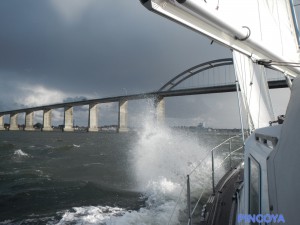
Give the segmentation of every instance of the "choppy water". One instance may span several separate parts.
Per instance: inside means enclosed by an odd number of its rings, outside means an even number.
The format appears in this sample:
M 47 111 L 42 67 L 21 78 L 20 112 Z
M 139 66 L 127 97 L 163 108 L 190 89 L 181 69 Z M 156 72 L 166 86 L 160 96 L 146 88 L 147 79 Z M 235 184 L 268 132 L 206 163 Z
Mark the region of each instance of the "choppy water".
M 178 224 L 185 221 L 185 182 L 186 176 L 205 156 L 210 149 L 225 139 L 229 137 L 227 134 L 217 135 L 175 130 L 163 127 L 156 127 L 151 124 L 146 124 L 139 132 L 120 133 L 71 133 L 49 132 L 0 132 L 0 224 L 123 224 Z M 209 156 L 191 177 L 192 183 L 192 195 L 196 197 L 204 187 L 210 185 L 210 170 L 211 166 Z M 225 171 L 222 167 L 219 171 L 220 176 Z M 224 148 L 225 153 L 228 148 Z M 216 162 L 220 161 L 217 157 Z

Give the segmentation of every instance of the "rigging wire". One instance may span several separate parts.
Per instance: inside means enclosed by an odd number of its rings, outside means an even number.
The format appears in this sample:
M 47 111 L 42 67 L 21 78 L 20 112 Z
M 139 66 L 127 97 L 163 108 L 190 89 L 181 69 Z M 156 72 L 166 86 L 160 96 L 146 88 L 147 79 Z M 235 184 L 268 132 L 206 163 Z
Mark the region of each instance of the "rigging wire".
M 250 80 L 250 85 L 249 83 L 250 87 L 250 91 L 249 100 L 249 106 L 251 103 L 252 92 L 253 88 L 252 89 L 254 82 L 253 84 L 254 74 L 253 66 L 250 64 L 252 64 L 250 60 L 248 60 L 249 68 L 252 67 L 250 77 L 251 77 Z
M 261 13 L 259 4 L 259 0 L 257 0 L 258 12 L 259 17 L 260 29 L 260 35 L 262 41 L 262 30 L 261 17 Z
M 262 94 L 261 95 L 262 89 L 262 76 L 259 76 L 258 87 L 259 85 L 259 92 L 258 107 L 258 112 L 257 123 L 258 125 L 256 126 L 260 127 L 261 110 L 261 106 Z
M 250 78 L 251 76 L 250 83 L 250 88 L 249 103 L 247 107 L 247 109 L 248 113 L 247 111 L 248 122 L 250 125 L 250 122 L 253 130 L 254 126 L 252 115 L 251 117 L 249 106 L 250 107 L 252 97 L 253 83 L 254 85 L 253 79 L 254 81 L 254 70 L 251 58 L 249 61 L 248 59 L 248 64 L 250 69 L 251 67 L 251 71 Z
M 218 0 L 216 8 L 217 11 L 219 8 L 219 4 L 220 0 Z
M 275 119 L 274 110 L 271 98 L 270 93 L 271 92 L 267 91 L 267 102 L 268 110 L 269 114 L 274 118 L 271 119 Z M 267 72 L 265 68 L 263 66 L 262 70 L 263 74 L 264 83 L 265 87 L 266 85 L 265 90 L 269 90 L 267 78 Z
M 237 73 L 235 73 L 236 85 L 236 90 L 237 94 L 238 102 L 239 113 L 241 126 L 242 134 L 243 146 L 245 143 L 245 139 L 244 130 L 243 119 L 241 106 L 240 97 L 239 88 L 239 84 L 238 80 Z M 236 58 L 236 54 L 233 54 L 234 58 Z M 236 61 L 235 59 L 234 61 Z M 235 63 L 234 65 L 236 65 Z M 238 67 L 237 69 L 239 69 Z
M 276 4 L 277 17 L 280 31 L 279 33 L 280 33 L 281 48 L 282 56 L 284 52 L 283 47 L 283 42 L 282 31 L 281 26 L 280 17 L 278 9 L 278 2 L 277 1 L 275 2 Z

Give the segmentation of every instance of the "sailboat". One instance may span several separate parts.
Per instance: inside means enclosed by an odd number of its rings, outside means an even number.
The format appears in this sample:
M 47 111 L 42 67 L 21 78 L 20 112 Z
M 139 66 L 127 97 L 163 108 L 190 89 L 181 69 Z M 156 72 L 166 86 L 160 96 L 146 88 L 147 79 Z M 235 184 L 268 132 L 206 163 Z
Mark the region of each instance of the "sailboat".
M 248 126 L 251 134 L 244 142 L 243 174 L 239 187 L 235 189 L 232 204 L 226 207 L 230 219 L 225 221 L 215 217 L 225 214 L 214 208 L 209 214 L 210 219 L 204 219 L 204 224 L 272 224 L 283 223 L 291 225 L 299 224 L 300 195 L 297 193 L 300 189 L 300 134 L 300 80 L 299 34 L 297 21 L 292 0 L 140 0 L 145 7 L 155 13 L 206 36 L 213 41 L 225 46 L 232 50 L 236 78 L 238 82 L 239 94 L 242 100 L 242 105 L 247 113 Z M 285 77 L 288 85 L 291 89 L 291 95 L 285 116 L 275 119 L 265 74 L 266 68 L 270 68 L 281 72 Z M 192 224 L 190 219 L 188 224 Z

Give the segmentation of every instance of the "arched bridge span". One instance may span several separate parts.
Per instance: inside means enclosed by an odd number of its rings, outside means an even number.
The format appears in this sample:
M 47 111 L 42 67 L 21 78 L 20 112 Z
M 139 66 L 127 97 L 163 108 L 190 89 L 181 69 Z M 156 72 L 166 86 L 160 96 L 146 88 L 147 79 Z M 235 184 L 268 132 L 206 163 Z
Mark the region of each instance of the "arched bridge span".
M 222 58 L 224 59 L 220 59 L 214 60 L 199 64 L 188 69 L 182 72 L 170 80 L 158 90 L 159 92 L 162 91 L 168 91 L 174 89 L 174 88 L 188 79 L 200 73 L 213 68 L 222 67 L 230 65 L 233 65 L 233 59 L 231 58 Z

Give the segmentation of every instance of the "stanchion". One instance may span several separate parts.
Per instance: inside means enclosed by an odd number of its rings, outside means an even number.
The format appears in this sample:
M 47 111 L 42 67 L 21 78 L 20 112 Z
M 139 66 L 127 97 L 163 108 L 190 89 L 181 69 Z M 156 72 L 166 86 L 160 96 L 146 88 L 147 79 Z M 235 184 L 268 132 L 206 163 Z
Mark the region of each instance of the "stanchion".
M 213 150 L 211 151 L 212 165 L 212 187 L 213 195 L 215 195 L 215 188 L 214 179 L 215 181 L 214 176 L 214 157 Z
M 187 204 L 188 212 L 189 220 L 188 225 L 192 225 L 192 221 L 191 206 L 190 191 L 190 179 L 188 174 L 187 177 Z

